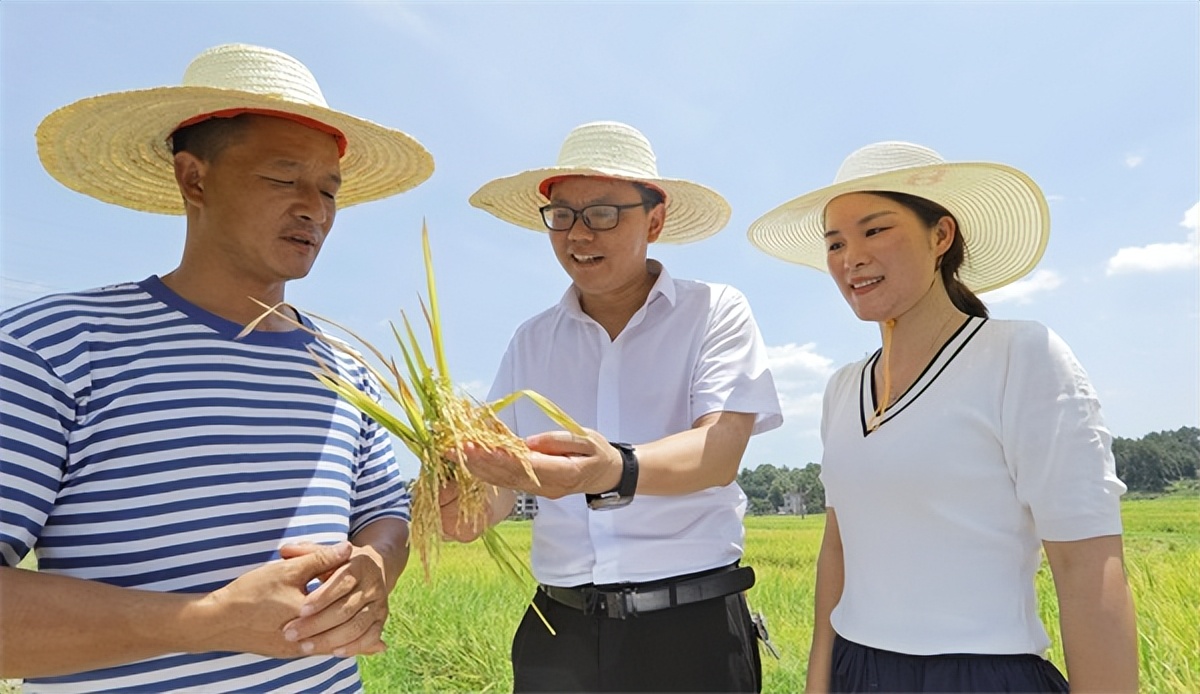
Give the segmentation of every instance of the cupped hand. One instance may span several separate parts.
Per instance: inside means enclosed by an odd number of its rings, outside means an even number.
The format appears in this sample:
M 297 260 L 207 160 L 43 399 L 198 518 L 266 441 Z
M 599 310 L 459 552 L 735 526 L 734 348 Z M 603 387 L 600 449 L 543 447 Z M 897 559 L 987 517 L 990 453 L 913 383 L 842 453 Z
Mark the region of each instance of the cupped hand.
M 622 462 L 620 453 L 599 433 L 590 429 L 585 429 L 586 436 L 581 436 L 565 431 L 551 431 L 527 437 L 526 442 L 531 451 L 530 461 L 540 482 L 538 494 L 552 499 L 575 493 L 601 493 L 615 488 L 621 480 Z
M 458 483 L 451 481 L 439 491 L 439 504 L 443 539 L 465 543 L 473 541 L 483 534 L 490 525 L 489 521 L 490 509 L 482 509 L 475 519 L 464 519 L 461 514 Z
M 284 627 L 299 616 L 308 597 L 307 584 L 323 576 L 332 576 L 351 559 L 351 545 L 347 541 L 333 545 L 304 544 L 291 546 L 298 550 L 282 560 L 270 562 L 248 572 L 205 597 L 204 603 L 211 612 L 213 628 L 208 636 L 210 646 L 206 650 L 253 653 L 278 658 L 292 658 L 307 655 L 300 643 L 285 638 Z
M 339 657 L 377 654 L 388 648 L 382 639 L 383 629 L 389 614 L 388 595 L 383 558 L 371 547 L 351 546 L 349 559 L 324 577 L 319 587 L 306 597 L 298 611 L 298 616 L 282 627 L 283 636 L 290 643 L 295 644 L 304 655 L 329 654 Z M 287 559 L 300 558 L 312 551 L 310 545 L 287 545 L 281 548 L 281 555 Z

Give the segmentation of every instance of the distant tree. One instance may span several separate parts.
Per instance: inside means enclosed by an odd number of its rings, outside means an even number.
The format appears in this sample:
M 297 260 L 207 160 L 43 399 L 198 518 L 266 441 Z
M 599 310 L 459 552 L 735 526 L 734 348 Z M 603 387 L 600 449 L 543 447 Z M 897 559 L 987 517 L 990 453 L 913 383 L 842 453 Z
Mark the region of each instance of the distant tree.
M 1200 467 L 1200 428 L 1184 427 L 1176 431 L 1155 432 L 1138 439 L 1114 438 L 1112 447 L 1118 475 L 1130 489 L 1135 491 L 1160 492 L 1177 480 L 1195 478 Z
M 750 498 L 748 512 L 751 515 L 768 515 L 774 513 L 774 509 L 766 499 L 758 498 Z
M 769 502 L 776 511 L 784 505 L 784 498 L 787 493 L 793 491 L 787 481 L 787 475 L 780 475 L 771 486 L 768 495 Z
M 1200 459 L 1200 428 L 1184 427 L 1176 431 L 1154 432 L 1143 437 L 1143 442 L 1151 442 L 1158 446 L 1163 456 L 1167 474 L 1173 479 L 1195 478 Z
M 824 489 L 819 477 L 821 468 L 819 464 L 809 463 L 803 468 L 776 467 L 770 464 L 762 464 L 752 469 L 747 468 L 740 471 L 737 481 L 749 499 L 748 512 L 752 514 L 774 513 L 783 505 L 785 495 L 799 492 L 803 498 L 808 513 L 818 513 L 824 511 Z
M 750 499 L 767 499 L 771 486 L 779 474 L 779 470 L 771 464 L 762 464 L 752 469 L 742 469 L 737 480 L 739 485 Z
M 802 493 L 809 512 L 823 512 L 825 507 L 825 492 L 823 484 L 820 479 L 821 465 L 816 463 L 810 463 L 803 468 L 796 471 L 798 480 L 797 489 Z

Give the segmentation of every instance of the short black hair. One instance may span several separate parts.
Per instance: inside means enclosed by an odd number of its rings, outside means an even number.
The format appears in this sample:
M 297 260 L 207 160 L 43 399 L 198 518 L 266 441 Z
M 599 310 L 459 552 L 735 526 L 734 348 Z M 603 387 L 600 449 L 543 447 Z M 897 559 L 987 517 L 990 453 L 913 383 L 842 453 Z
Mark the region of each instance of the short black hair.
M 638 191 L 644 207 L 646 211 L 650 211 L 656 206 L 665 202 L 665 197 L 661 192 L 646 184 L 635 181 L 631 181 Z
M 240 114 L 233 117 L 213 117 L 176 130 L 171 136 L 172 153 L 177 154 L 186 151 L 205 161 L 213 161 L 226 148 L 240 139 L 249 125 L 249 114 Z

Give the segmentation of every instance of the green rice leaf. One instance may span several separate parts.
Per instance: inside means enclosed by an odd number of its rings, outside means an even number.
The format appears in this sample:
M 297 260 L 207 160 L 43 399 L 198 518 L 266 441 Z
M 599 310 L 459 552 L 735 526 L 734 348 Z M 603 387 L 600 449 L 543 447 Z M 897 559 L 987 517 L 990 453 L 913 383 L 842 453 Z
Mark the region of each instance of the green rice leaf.
M 488 405 L 495 411 L 498 411 L 513 404 L 519 397 L 527 397 L 536 405 L 551 419 L 565 430 L 578 436 L 586 436 L 584 429 L 568 414 L 549 399 L 533 390 L 526 389 L 517 391 Z
M 424 263 L 427 277 L 427 289 L 429 297 L 429 311 L 427 315 L 430 325 L 434 354 L 440 376 L 448 380 L 450 376 L 443 343 L 435 279 L 427 226 L 423 220 L 422 231 L 422 239 Z

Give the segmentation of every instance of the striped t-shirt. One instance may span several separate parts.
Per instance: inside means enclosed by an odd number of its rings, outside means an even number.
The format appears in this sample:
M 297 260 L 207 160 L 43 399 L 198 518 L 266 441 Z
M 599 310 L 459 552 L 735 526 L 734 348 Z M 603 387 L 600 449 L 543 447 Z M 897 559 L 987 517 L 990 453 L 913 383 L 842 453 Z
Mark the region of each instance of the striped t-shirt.
M 208 592 L 279 556 L 280 545 L 295 542 L 335 543 L 382 517 L 408 518 L 408 500 L 387 432 L 322 385 L 313 375 L 319 368 L 309 349 L 349 380 L 375 395 L 377 387 L 363 368 L 305 332 L 255 332 L 237 341 L 241 326 L 189 304 L 155 278 L 78 293 L 48 296 L 0 314 L 0 552 L 5 566 L 14 566 L 33 548 L 41 570 L 145 591 Z M 75 675 L 27 680 L 28 691 L 143 690 L 353 691 L 362 689 L 355 659 L 320 657 L 283 660 L 245 654 L 173 654 Z

